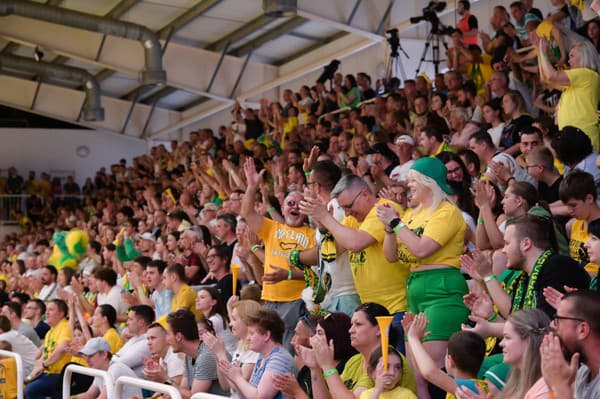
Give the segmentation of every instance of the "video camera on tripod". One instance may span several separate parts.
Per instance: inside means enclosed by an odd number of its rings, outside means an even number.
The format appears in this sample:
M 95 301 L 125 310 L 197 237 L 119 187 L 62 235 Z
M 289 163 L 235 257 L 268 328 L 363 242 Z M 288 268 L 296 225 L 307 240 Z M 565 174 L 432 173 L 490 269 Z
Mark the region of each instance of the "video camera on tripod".
M 432 26 L 431 33 L 438 35 L 449 35 L 453 32 L 454 28 L 442 24 L 437 14 L 442 11 L 446 8 L 446 1 L 430 1 L 428 5 L 422 9 L 423 15 L 419 16 L 411 17 L 409 21 L 413 24 L 416 24 L 422 21 L 430 22 Z

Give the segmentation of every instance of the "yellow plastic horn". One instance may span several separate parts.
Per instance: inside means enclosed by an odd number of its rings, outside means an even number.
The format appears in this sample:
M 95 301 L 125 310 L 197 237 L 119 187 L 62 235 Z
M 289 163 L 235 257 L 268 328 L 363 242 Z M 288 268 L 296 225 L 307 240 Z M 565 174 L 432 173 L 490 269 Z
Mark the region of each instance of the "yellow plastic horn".
M 172 192 L 171 188 L 167 188 L 165 191 L 165 192 L 172 201 L 175 206 L 177 203 L 177 202 Z
M 233 287 L 232 286 L 233 290 L 232 292 L 234 297 L 235 295 L 236 297 L 237 288 L 237 284 L 238 276 L 240 269 L 241 266 L 238 264 L 231 264 L 230 268 L 231 267 L 233 279 L 232 283 Z
M 388 368 L 388 352 L 389 344 L 388 331 L 393 319 L 393 316 L 377 316 L 376 319 L 379 326 L 380 331 L 381 335 L 381 343 L 384 372 L 387 372 Z

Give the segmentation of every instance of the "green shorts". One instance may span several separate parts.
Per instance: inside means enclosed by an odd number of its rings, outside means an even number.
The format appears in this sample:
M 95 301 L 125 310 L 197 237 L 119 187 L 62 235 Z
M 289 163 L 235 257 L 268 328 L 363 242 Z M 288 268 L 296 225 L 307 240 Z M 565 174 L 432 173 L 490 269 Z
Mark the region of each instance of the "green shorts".
M 468 293 L 468 287 L 464 278 L 458 269 L 449 268 L 412 272 L 407 281 L 407 292 L 408 310 L 415 314 L 424 312 L 430 322 L 426 330 L 431 333 L 424 341 L 442 340 L 447 341 L 453 333 L 461 330 L 461 324 L 467 321 L 469 311 L 463 303 L 463 296 Z

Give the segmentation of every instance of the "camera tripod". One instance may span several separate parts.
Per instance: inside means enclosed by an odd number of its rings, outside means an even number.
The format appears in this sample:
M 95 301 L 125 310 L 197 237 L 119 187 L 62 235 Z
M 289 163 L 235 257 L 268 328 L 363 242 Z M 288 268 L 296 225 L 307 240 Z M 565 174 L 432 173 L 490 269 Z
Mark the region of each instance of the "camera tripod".
M 447 44 L 440 33 L 435 33 L 435 29 L 432 29 L 427 36 L 423 51 L 419 63 L 417 67 L 415 76 L 419 76 L 423 62 L 430 62 L 434 64 L 434 69 L 436 76 L 439 72 L 439 64 L 443 61 L 440 57 L 440 43 L 442 43 L 444 48 L 448 50 Z M 432 52 L 432 59 L 426 59 L 428 51 L 431 46 Z
M 388 81 L 393 77 L 401 77 L 403 82 L 407 79 L 404 67 L 398 51 L 391 51 L 389 59 L 386 68 L 386 77 Z M 401 47 L 399 48 L 406 57 L 409 58 L 408 54 Z

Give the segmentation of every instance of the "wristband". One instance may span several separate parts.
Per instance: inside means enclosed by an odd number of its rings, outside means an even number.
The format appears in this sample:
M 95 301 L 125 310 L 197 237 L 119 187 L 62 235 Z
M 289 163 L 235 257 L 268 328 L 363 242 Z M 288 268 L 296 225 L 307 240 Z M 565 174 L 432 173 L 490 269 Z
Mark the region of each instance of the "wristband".
M 272 213 L 271 212 L 275 211 L 275 208 L 274 207 L 270 207 L 267 211 L 268 214 Z
M 260 250 L 260 246 L 258 245 L 253 245 L 251 248 L 251 252 L 253 252 L 253 253 L 257 251 L 259 248 Z
M 484 219 L 480 217 L 479 219 L 478 217 L 477 224 L 478 225 L 483 225 L 484 223 Z
M 390 221 L 389 226 L 393 229 L 399 224 L 401 223 L 401 219 L 397 217 Z
M 498 277 L 494 274 L 490 274 L 492 275 L 486 276 L 483 278 L 484 283 L 486 283 L 486 284 L 493 280 L 494 280 Z
M 168 380 L 163 383 L 166 385 L 173 385 L 173 381 L 169 378 Z
M 544 56 L 541 56 L 541 60 L 544 61 L 548 61 L 549 59 L 550 58 L 546 55 L 542 55 Z
M 337 369 L 333 368 L 334 369 L 330 369 L 322 372 L 324 378 L 326 378 L 330 376 L 335 374 L 339 374 Z
M 311 171 L 307 171 L 303 173 L 305 174 L 304 175 L 307 177 L 309 177 L 311 175 Z
M 398 233 L 402 228 L 407 227 L 405 226 L 407 225 L 402 222 L 401 221 L 398 225 L 393 228 L 393 231 L 396 233 Z
M 289 269 L 288 272 L 287 280 L 292 280 L 293 274 L 291 269 Z
M 487 319 L 488 322 L 492 322 L 498 317 L 498 313 L 496 312 L 494 312 L 494 313 L 491 317 Z

